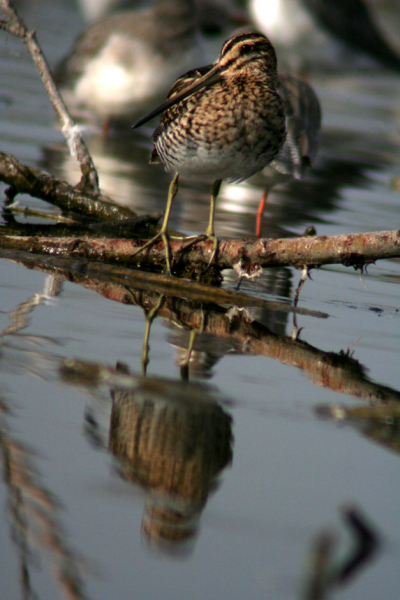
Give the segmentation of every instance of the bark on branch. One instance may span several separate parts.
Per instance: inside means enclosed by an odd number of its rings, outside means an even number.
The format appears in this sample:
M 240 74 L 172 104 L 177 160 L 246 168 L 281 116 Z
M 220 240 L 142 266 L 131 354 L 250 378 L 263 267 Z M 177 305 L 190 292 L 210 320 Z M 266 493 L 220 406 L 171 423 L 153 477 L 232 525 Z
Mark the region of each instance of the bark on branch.
M 339 264 L 361 268 L 380 259 L 400 257 L 400 231 L 386 231 L 373 233 L 280 239 L 254 239 L 219 242 L 215 265 L 217 271 L 232 267 L 240 274 L 250 274 L 264 267 L 292 266 L 298 268 L 306 266 L 311 268 L 329 264 Z M 69 237 L 19 236 L 0 234 L 0 248 L 11 249 L 45 255 L 61 256 L 112 263 L 128 266 L 147 263 L 155 267 L 165 267 L 165 255 L 164 244 L 160 241 L 144 252 L 132 257 L 133 252 L 143 244 L 145 240 L 125 239 L 96 239 Z M 175 260 L 174 268 L 178 270 L 186 268 L 202 270 L 206 267 L 213 250 L 212 241 L 204 241 L 183 250 L 185 239 L 171 239 L 170 244 L 171 254 Z
M 109 199 L 99 195 L 96 172 L 86 148 L 64 104 L 52 77 L 45 59 L 35 39 L 34 32 L 28 30 L 8 0 L 0 0 L 0 5 L 7 19 L 0 21 L 0 27 L 23 40 L 31 53 L 61 122 L 72 152 L 78 158 L 83 174 L 81 183 L 74 188 L 39 171 L 19 164 L 17 160 L 0 153 L 0 179 L 12 186 L 16 192 L 25 192 L 53 203 L 65 210 L 78 212 L 110 221 L 128 222 L 135 215 L 130 210 L 104 201 Z M 277 240 L 257 239 L 230 241 L 220 241 L 215 264 L 216 271 L 233 267 L 240 275 L 253 275 L 262 267 L 280 266 L 311 267 L 339 263 L 360 268 L 379 259 L 400 257 L 400 231 L 387 231 L 383 232 L 324 237 L 307 237 Z M 129 265 L 148 263 L 154 267 L 164 268 L 165 262 L 165 250 L 162 241 L 144 252 L 132 257 L 133 252 L 145 241 L 124 239 L 53 238 L 43 236 L 31 238 L 1 235 L 0 247 L 11 248 L 45 254 L 62 255 Z M 171 254 L 174 258 L 176 273 L 204 270 L 207 266 L 212 252 L 212 243 L 208 241 L 199 242 L 183 252 L 184 240 L 172 239 L 170 243 Z M 89 187 L 90 193 L 81 194 L 82 186 Z
M 64 211 L 72 211 L 87 216 L 105 220 L 110 220 L 122 222 L 137 218 L 136 213 L 127 207 L 119 206 L 106 196 L 94 191 L 84 191 L 78 186 L 72 186 L 38 169 L 21 164 L 16 158 L 0 152 L 0 180 L 11 186 L 16 193 L 26 193 L 57 206 Z

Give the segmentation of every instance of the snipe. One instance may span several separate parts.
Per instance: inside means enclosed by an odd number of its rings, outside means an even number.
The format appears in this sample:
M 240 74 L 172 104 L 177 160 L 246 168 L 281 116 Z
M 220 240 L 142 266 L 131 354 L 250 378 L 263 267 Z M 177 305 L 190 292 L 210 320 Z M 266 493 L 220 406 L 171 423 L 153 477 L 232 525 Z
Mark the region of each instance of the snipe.
M 189 245 L 204 237 L 213 238 L 214 244 L 210 264 L 217 250 L 217 240 L 214 233 L 214 215 L 216 198 L 222 181 L 240 182 L 262 169 L 277 155 L 285 140 L 285 111 L 282 99 L 277 90 L 278 80 L 276 56 L 273 46 L 263 34 L 247 32 L 232 36 L 224 43 L 218 61 L 214 64 L 190 71 L 176 81 L 164 103 L 133 125 L 136 129 L 162 112 L 160 124 L 152 136 L 154 146 L 150 163 L 162 162 L 167 170 L 173 172 L 174 176 L 170 185 L 163 224 L 158 234 L 133 254 L 140 252 L 152 245 L 161 237 L 165 243 L 167 268 L 171 272 L 166 231 L 173 200 L 177 192 L 179 175 L 190 177 L 199 175 L 213 180 L 209 221 L 205 234 L 190 241 Z

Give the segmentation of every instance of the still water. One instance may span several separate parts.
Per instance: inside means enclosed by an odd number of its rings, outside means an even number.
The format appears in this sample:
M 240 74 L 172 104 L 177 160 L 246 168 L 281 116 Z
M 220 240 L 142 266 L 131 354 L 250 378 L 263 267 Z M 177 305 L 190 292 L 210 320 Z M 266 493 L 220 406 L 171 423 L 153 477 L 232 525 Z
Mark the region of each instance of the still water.
M 325 531 L 332 546 L 325 571 L 333 577 L 330 597 L 352 600 L 393 600 L 400 593 L 399 424 L 400 374 L 400 260 L 380 261 L 363 274 L 338 266 L 315 270 L 301 292 L 299 307 L 328 314 L 326 319 L 257 307 L 233 316 L 225 307 L 207 307 L 136 290 L 97 285 L 76 273 L 75 284 L 49 269 L 45 272 L 3 259 L 0 263 L 1 390 L 0 441 L 3 466 L 0 529 L 0 587 L 2 599 L 33 598 L 149 599 L 212 598 L 305 599 L 313 547 Z M 400 174 L 400 77 L 378 67 L 361 73 L 318 74 L 312 80 L 323 106 L 323 132 L 318 160 L 306 180 L 272 191 L 265 211 L 264 236 L 299 235 L 311 224 L 321 236 L 399 228 L 400 196 L 394 185 Z M 75 184 L 79 172 L 69 158 L 45 92 L 23 45 L 0 31 L 0 150 Z M 169 177 L 159 168 L 148 165 L 150 131 L 91 137 L 88 144 L 98 170 L 103 191 L 139 212 L 163 211 Z M 36 34 L 52 64 L 64 54 L 84 24 L 72 4 L 44 2 L 22 3 L 21 13 Z M 253 235 L 260 190 L 245 184 L 223 187 L 216 211 L 216 234 L 226 238 Z M 202 183 L 184 182 L 174 205 L 170 225 L 187 233 L 204 230 L 210 201 Z M 341 583 L 333 573 L 347 564 L 356 544 L 353 531 L 341 516 L 342 506 L 353 506 L 381 540 L 374 554 Z M 240 290 L 260 299 L 292 303 L 300 274 L 293 269 L 269 269 L 257 280 L 243 282 Z M 147 379 L 141 378 L 142 345 L 149 311 L 154 308 Z M 197 325 L 188 383 L 181 380 L 183 362 L 194 321 Z M 19 206 L 55 214 L 38 200 L 21 196 Z M 234 289 L 235 277 L 227 271 L 223 287 Z M 15 219 L 25 225 L 33 218 L 19 214 Z M 301 328 L 298 342 L 290 336 Z

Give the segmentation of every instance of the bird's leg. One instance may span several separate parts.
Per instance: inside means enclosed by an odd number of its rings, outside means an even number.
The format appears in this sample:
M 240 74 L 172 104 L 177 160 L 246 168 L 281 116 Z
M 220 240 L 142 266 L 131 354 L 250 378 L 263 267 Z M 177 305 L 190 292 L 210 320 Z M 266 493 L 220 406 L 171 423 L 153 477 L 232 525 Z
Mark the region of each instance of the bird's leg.
M 218 246 L 218 240 L 214 232 L 214 219 L 216 200 L 221 186 L 222 180 L 215 180 L 211 187 L 211 193 L 210 206 L 209 221 L 208 226 L 204 234 L 199 235 L 194 237 L 181 247 L 181 251 L 185 250 L 192 245 L 202 240 L 207 239 L 213 239 L 213 249 L 211 257 L 207 268 L 210 267 L 215 258 Z
M 167 231 L 169 219 L 173 201 L 178 191 L 178 184 L 179 174 L 175 173 L 169 187 L 167 202 L 162 226 L 156 236 L 155 236 L 134 252 L 131 256 L 133 257 L 147 248 L 152 246 L 161 237 L 164 243 L 165 249 L 166 267 L 168 274 L 171 274 L 171 267 Z
M 260 238 L 261 236 L 262 230 L 263 214 L 269 191 L 268 188 L 266 188 L 261 199 L 257 212 L 256 225 L 256 237 Z
M 222 181 L 221 180 L 217 180 L 213 182 L 211 189 L 210 211 L 209 216 L 209 223 L 205 235 L 208 237 L 215 237 L 214 230 L 214 219 L 215 211 L 216 199 L 219 193 Z
M 217 180 L 213 182 L 211 189 L 210 210 L 209 219 L 209 223 L 205 234 L 207 238 L 213 238 L 213 251 L 209 262 L 208 267 L 211 265 L 215 258 L 217 252 L 218 244 L 218 240 L 214 232 L 214 219 L 215 211 L 216 199 L 219 193 L 222 181 L 221 180 Z
M 189 364 L 190 362 L 195 340 L 198 333 L 202 334 L 204 330 L 205 324 L 205 313 L 202 307 L 201 312 L 201 323 L 199 329 L 191 329 L 190 334 L 189 342 L 186 354 L 183 360 L 180 365 L 180 372 L 182 381 L 189 381 Z
M 192 329 L 190 333 L 189 343 L 186 354 L 180 366 L 180 372 L 182 381 L 189 381 L 189 365 L 194 344 L 197 334 L 196 330 Z
M 155 306 L 149 311 L 145 315 L 146 321 L 145 330 L 142 349 L 142 356 L 141 360 L 142 370 L 142 375 L 146 376 L 147 371 L 147 367 L 149 363 L 149 339 L 151 326 L 155 317 L 156 317 L 158 311 L 162 305 L 165 299 L 165 295 L 161 295 L 158 300 Z

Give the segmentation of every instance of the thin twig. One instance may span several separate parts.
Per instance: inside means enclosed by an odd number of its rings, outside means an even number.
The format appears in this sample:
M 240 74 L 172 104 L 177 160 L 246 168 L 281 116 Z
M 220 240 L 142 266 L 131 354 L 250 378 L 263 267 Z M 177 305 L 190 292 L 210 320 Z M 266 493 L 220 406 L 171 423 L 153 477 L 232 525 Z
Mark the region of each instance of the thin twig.
M 0 5 L 7 20 L 0 20 L 0 28 L 8 32 L 12 35 L 22 40 L 26 45 L 33 59 L 53 105 L 55 111 L 62 125 L 62 132 L 68 144 L 72 156 L 76 158 L 81 168 L 82 176 L 79 185 L 82 189 L 94 192 L 99 194 L 99 185 L 97 172 L 85 143 L 81 135 L 79 128 L 72 119 L 54 80 L 45 57 L 36 39 L 35 32 L 28 29 L 23 21 L 19 16 L 12 2 L 8 0 L 0 0 Z

